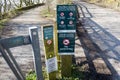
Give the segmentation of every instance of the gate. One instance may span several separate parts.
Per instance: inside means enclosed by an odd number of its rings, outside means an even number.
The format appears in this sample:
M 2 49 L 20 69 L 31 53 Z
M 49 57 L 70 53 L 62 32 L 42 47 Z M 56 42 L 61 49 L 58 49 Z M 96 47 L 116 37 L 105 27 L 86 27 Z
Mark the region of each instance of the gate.
M 29 31 L 30 35 L 22 36 L 15 37 L 3 39 L 0 39 L 0 52 L 1 52 L 3 57 L 11 69 L 18 80 L 25 80 L 25 76 L 24 76 L 13 55 L 12 56 L 12 51 L 11 53 L 10 48 L 16 47 L 19 46 L 31 44 L 33 49 L 34 55 L 35 69 L 37 76 L 37 80 L 43 80 L 42 69 L 41 55 L 40 52 L 39 40 L 38 33 L 38 28 L 36 27 L 32 27 L 28 29 L 30 30 Z

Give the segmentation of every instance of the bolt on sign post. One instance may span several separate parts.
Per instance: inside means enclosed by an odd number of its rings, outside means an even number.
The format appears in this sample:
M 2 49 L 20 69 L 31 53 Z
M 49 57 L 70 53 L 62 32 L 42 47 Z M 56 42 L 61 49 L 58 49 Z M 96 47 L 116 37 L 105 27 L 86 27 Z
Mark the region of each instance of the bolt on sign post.
M 47 25 L 49 26 L 44 26 L 43 28 L 44 42 L 45 49 L 46 55 L 45 54 L 46 58 L 46 61 L 47 73 L 49 73 L 49 80 L 56 80 L 56 71 L 58 70 L 57 59 L 57 58 L 54 52 L 54 43 L 53 30 L 53 26 L 51 25 Z
M 76 5 L 57 5 L 57 21 L 58 37 L 58 52 L 60 56 L 61 54 L 62 60 L 62 72 L 61 70 L 62 76 L 69 77 L 71 76 L 71 70 L 72 60 L 72 56 L 70 55 L 74 55 L 75 41 L 76 25 Z

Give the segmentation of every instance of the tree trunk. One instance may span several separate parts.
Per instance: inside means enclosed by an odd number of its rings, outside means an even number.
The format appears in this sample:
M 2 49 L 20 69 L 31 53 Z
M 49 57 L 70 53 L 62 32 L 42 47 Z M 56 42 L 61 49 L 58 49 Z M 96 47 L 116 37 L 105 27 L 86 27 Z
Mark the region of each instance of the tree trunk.
M 7 0 L 4 0 L 4 12 L 6 12 L 7 8 Z

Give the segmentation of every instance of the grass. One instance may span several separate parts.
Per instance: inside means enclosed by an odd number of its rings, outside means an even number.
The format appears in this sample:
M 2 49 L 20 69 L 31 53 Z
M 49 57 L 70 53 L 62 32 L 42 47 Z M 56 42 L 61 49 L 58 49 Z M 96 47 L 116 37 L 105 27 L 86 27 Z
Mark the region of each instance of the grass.
M 70 77 L 61 77 L 61 72 L 60 68 L 58 72 L 60 73 L 56 74 L 59 76 L 55 79 L 58 80 L 85 80 L 85 77 L 83 73 L 78 70 L 81 70 L 82 68 L 78 66 L 72 66 L 72 76 Z M 36 80 L 36 76 L 35 71 L 31 71 L 27 74 L 26 79 L 27 80 Z M 43 72 L 44 80 L 49 80 L 47 73 L 45 69 L 46 68 L 43 68 Z
M 0 33 L 4 27 L 3 26 L 5 23 L 6 21 L 7 23 L 8 19 L 2 19 L 4 20 L 0 20 Z
M 36 80 L 36 76 L 35 71 L 30 71 L 27 76 L 26 79 L 27 80 Z

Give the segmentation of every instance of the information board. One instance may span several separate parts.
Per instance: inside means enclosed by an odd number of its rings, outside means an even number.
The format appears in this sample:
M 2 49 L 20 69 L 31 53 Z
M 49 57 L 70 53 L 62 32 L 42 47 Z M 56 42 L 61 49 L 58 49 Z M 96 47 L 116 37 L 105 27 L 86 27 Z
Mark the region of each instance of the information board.
M 58 30 L 75 30 L 76 28 L 76 6 L 74 5 L 58 5 L 57 8 L 57 26 Z
M 50 73 L 57 70 L 57 59 L 54 52 L 54 43 L 53 30 L 53 26 L 51 25 L 47 26 L 44 26 L 43 28 L 44 42 L 45 50 L 46 54 L 45 57 L 46 55 L 46 60 L 47 72 Z
M 58 43 L 59 43 L 58 47 L 58 51 L 60 55 L 69 55 L 74 54 L 74 50 L 75 40 L 75 33 L 58 33 Z
M 58 37 L 58 51 L 59 55 L 69 55 L 74 54 L 75 39 L 76 25 L 76 5 L 57 5 L 57 23 Z

